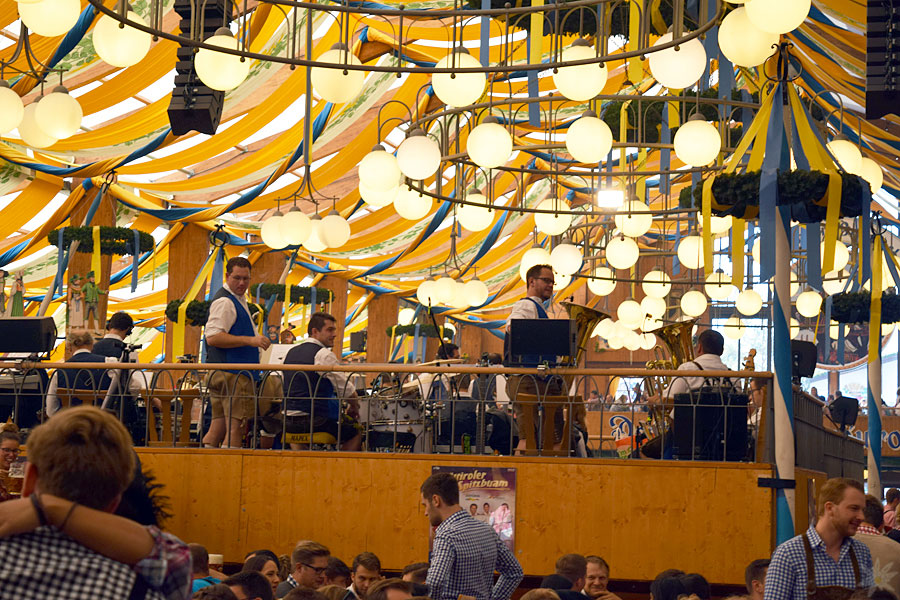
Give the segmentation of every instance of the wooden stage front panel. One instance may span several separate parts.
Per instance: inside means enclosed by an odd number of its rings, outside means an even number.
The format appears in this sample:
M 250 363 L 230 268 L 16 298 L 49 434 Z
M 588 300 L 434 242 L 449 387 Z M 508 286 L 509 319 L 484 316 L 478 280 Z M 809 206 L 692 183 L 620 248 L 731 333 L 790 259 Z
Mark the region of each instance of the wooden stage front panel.
M 420 504 L 419 486 L 435 465 L 450 465 L 516 468 L 515 552 L 528 575 L 552 574 L 556 558 L 565 553 L 598 554 L 609 561 L 614 579 L 648 580 L 667 567 L 702 573 L 710 582 L 741 584 L 745 567 L 751 560 L 771 555 L 774 516 L 771 490 L 757 486 L 758 477 L 772 477 L 772 468 L 765 464 L 467 456 L 181 449 L 138 449 L 144 468 L 151 468 L 171 498 L 174 517 L 167 528 L 187 542 L 203 543 L 211 553 L 223 553 L 226 561 L 242 561 L 246 552 L 264 547 L 287 554 L 300 539 L 321 541 L 348 564 L 356 553 L 366 550 L 377 553 L 385 570 L 428 559 L 428 526 Z

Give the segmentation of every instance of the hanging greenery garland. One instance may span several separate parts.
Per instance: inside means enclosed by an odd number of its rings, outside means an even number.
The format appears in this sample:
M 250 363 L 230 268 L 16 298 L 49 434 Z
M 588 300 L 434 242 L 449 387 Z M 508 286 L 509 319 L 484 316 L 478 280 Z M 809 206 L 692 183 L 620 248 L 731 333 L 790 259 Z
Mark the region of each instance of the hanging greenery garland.
M 868 322 L 870 318 L 871 294 L 867 291 L 839 293 L 832 296 L 832 319 L 840 323 L 855 323 Z M 900 295 L 890 290 L 883 293 L 881 303 L 881 323 L 893 323 L 900 322 Z
M 399 325 L 395 327 L 388 327 L 386 331 L 389 335 L 393 334 L 397 336 L 404 335 L 415 335 L 416 331 L 416 325 Z M 419 325 L 419 335 L 431 338 L 436 338 L 440 337 L 437 330 L 434 325 L 424 324 L 426 325 Z M 453 336 L 453 331 L 448 328 L 440 327 L 444 339 L 451 339 Z
M 333 297 L 333 292 L 327 288 L 317 287 L 315 288 L 292 285 L 290 289 L 291 303 L 304 305 L 312 303 L 312 290 L 316 289 L 316 303 L 326 303 L 332 301 Z M 284 284 L 262 283 L 252 284 L 249 288 L 250 297 L 268 300 L 273 295 L 277 301 L 283 302 L 285 296 L 284 292 L 285 288 Z
M 826 217 L 826 194 L 829 183 L 829 176 L 823 172 L 797 170 L 793 171 L 778 171 L 778 205 L 790 205 L 792 220 L 802 223 L 823 222 Z M 712 186 L 712 213 L 717 216 L 734 216 L 740 218 L 754 218 L 758 217 L 760 170 L 744 173 L 720 174 L 716 176 Z M 857 217 L 872 199 L 869 185 L 859 176 L 842 173 L 841 204 L 840 213 L 842 217 Z M 680 191 L 679 206 L 702 208 L 702 184 L 692 187 L 685 187 Z
M 134 229 L 122 227 L 112 227 L 100 226 L 101 255 L 134 255 Z M 93 227 L 64 227 L 63 232 L 63 246 L 67 249 L 74 240 L 79 242 L 77 253 L 93 253 Z M 155 245 L 153 237 L 148 233 L 139 230 L 140 251 L 145 252 L 153 249 Z M 59 241 L 59 229 L 55 229 L 48 234 L 47 239 L 51 245 L 57 246 Z
M 197 300 L 193 300 L 188 303 L 186 311 L 186 320 L 188 325 L 195 326 L 205 326 L 209 317 L 209 311 L 212 301 Z M 165 312 L 167 318 L 173 322 L 178 323 L 178 309 L 184 301 L 180 299 L 169 301 L 166 307 Z M 262 311 L 264 318 L 266 314 L 265 308 L 253 303 L 248 302 L 249 310 L 252 316 Z

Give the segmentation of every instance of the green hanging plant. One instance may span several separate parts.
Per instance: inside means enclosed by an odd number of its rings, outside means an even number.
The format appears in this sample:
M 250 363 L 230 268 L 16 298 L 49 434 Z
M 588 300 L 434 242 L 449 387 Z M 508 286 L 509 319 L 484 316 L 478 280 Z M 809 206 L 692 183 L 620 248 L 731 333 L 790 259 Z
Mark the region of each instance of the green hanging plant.
M 839 293 L 832 296 L 832 319 L 840 323 L 861 323 L 870 321 L 871 295 L 868 291 Z M 900 322 L 900 295 L 891 290 L 883 292 L 881 303 L 881 323 L 893 323 Z
M 102 255 L 134 255 L 134 229 L 122 227 L 112 227 L 100 226 L 100 240 L 101 246 L 100 251 Z M 63 232 L 63 245 L 66 250 L 72 242 L 77 240 L 79 244 L 76 252 L 83 253 L 92 253 L 94 249 L 93 244 L 93 227 L 64 227 Z M 149 233 L 139 231 L 140 252 L 145 252 L 151 250 L 155 247 L 155 241 Z M 48 234 L 47 239 L 51 245 L 57 246 L 59 239 L 59 229 L 55 229 Z
M 329 288 L 316 287 L 316 288 L 292 285 L 290 288 L 291 303 L 304 305 L 312 303 L 312 290 L 316 289 L 316 303 L 326 303 L 332 301 L 333 297 L 333 293 Z M 277 301 L 283 302 L 285 297 L 285 288 L 284 284 L 266 283 L 252 284 L 249 288 L 249 293 L 251 297 L 267 300 L 274 295 Z
M 193 300 L 189 302 L 185 313 L 187 324 L 193 326 L 205 326 L 209 317 L 209 311 L 212 301 L 208 300 Z M 184 301 L 180 299 L 169 301 L 166 307 L 165 312 L 167 318 L 173 322 L 178 323 L 178 309 Z M 265 320 L 267 313 L 266 309 L 252 302 L 248 302 L 248 306 L 251 316 L 254 316 L 261 311 Z
M 403 335 L 415 335 L 416 325 L 399 325 L 395 327 L 388 327 L 387 330 L 388 335 L 394 334 L 398 336 Z M 431 338 L 436 338 L 440 337 L 437 330 L 434 325 L 425 324 L 419 326 L 419 335 Z M 453 336 L 453 331 L 448 328 L 442 327 L 440 329 L 444 339 L 451 339 Z

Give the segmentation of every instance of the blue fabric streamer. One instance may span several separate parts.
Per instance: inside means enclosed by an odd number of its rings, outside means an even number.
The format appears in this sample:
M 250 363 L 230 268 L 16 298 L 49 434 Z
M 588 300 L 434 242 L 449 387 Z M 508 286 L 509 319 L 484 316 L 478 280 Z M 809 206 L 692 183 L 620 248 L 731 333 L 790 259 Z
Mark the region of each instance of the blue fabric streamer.
M 482 66 L 486 67 L 490 66 L 489 53 L 487 50 L 490 46 L 490 28 L 491 18 L 486 15 L 481 17 L 480 28 L 480 34 L 481 62 Z M 491 0 L 481 0 L 481 8 L 488 11 L 491 7 Z
M 64 235 L 65 226 L 58 230 L 57 241 L 58 252 L 57 253 L 57 273 L 54 279 L 53 288 L 51 294 L 56 292 L 54 291 L 58 289 L 62 290 L 64 272 L 65 270 L 64 266 L 65 262 Z
M 311 289 L 310 299 L 311 299 L 310 303 L 313 310 L 315 310 L 315 306 L 317 302 L 317 287 L 313 286 Z
M 111 276 L 110 281 L 110 285 L 115 284 L 120 282 L 124 280 L 132 271 L 132 265 L 130 265 L 115 274 Z M 143 253 L 140 257 L 138 262 L 138 266 L 146 261 L 152 254 L 152 250 Z
M 213 297 L 223 286 L 223 281 L 225 257 L 225 252 L 223 251 L 217 254 L 211 274 L 210 283 L 210 297 Z
M 882 235 L 880 242 L 882 244 L 883 252 L 883 260 L 887 266 L 895 285 L 900 285 L 900 277 L 896 268 L 896 266 L 890 256 L 891 251 Z
M 414 340 L 413 357 L 413 361 L 417 361 L 419 358 L 420 334 L 421 336 L 420 327 L 421 327 L 419 323 L 416 323 L 414 329 Z M 424 361 L 424 347 L 422 350 L 423 358 Z
M 536 70 L 529 70 L 527 73 L 527 89 L 529 97 L 535 98 L 540 96 L 538 73 Z M 540 127 L 540 107 L 538 103 L 533 102 L 528 104 L 528 121 L 531 126 Z M 530 59 L 531 53 L 531 36 L 529 35 L 526 41 L 526 49 L 527 55 Z
M 822 291 L 821 263 L 820 250 L 820 233 L 821 227 L 819 222 L 814 223 L 808 223 L 805 230 L 806 234 L 807 262 L 807 279 L 809 286 L 818 291 Z
M 763 281 L 770 279 L 775 273 L 775 258 L 776 210 L 778 196 L 777 181 L 777 176 L 782 157 L 784 135 L 783 118 L 783 105 L 779 98 L 773 104 L 772 112 L 768 125 L 765 153 L 761 169 L 759 191 L 759 203 L 760 207 L 759 220 L 761 233 L 760 260 L 760 276 Z M 782 89 L 780 82 L 772 93 L 780 96 Z
M 134 228 L 133 233 L 134 246 L 133 251 L 132 275 L 131 286 L 131 292 L 135 292 L 138 284 L 138 279 L 140 255 L 140 231 Z
M 871 229 L 871 208 L 866 197 L 866 182 L 860 187 L 861 205 L 864 207 L 859 219 L 859 227 L 861 235 L 861 265 L 863 276 L 863 284 L 871 278 L 871 250 L 872 246 Z M 889 259 L 889 256 L 884 256 L 884 259 Z M 892 264 L 891 260 L 886 261 Z
M 91 226 L 92 222 L 96 212 L 98 209 L 102 198 L 103 192 L 103 188 L 100 188 L 94 198 L 90 206 L 84 221 L 84 227 Z
M 660 125 L 660 140 L 661 144 L 666 145 L 671 144 L 671 132 L 668 119 L 669 103 L 663 103 Z M 660 148 L 660 171 L 668 171 L 671 165 L 670 158 L 671 151 L 668 147 Z M 666 195 L 670 193 L 670 176 L 666 173 L 661 175 L 659 186 L 660 193 Z

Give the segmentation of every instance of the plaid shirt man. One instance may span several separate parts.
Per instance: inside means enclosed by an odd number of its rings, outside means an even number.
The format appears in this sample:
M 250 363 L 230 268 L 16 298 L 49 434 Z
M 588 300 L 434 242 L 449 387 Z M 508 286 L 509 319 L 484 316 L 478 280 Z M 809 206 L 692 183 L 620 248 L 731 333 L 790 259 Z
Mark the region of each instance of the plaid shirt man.
M 860 573 L 859 587 L 866 588 L 874 586 L 873 563 L 871 554 L 867 546 L 861 541 L 848 537 L 843 540 L 837 564 L 827 552 L 825 544 L 815 528 L 811 526 L 806 533 L 809 539 L 812 550 L 816 587 L 839 586 L 852 590 L 857 587 L 849 549 L 853 548 L 859 565 Z M 797 536 L 776 547 L 766 574 L 764 600 L 807 600 L 807 561 L 802 536 Z
M 522 579 L 524 573 L 516 558 L 488 524 L 476 520 L 466 511 L 460 510 L 441 522 L 435 532 L 426 583 L 430 589 L 433 600 L 456 600 L 460 594 L 474 597 L 478 600 L 508 600 Z M 500 573 L 499 580 L 492 586 L 494 569 Z

